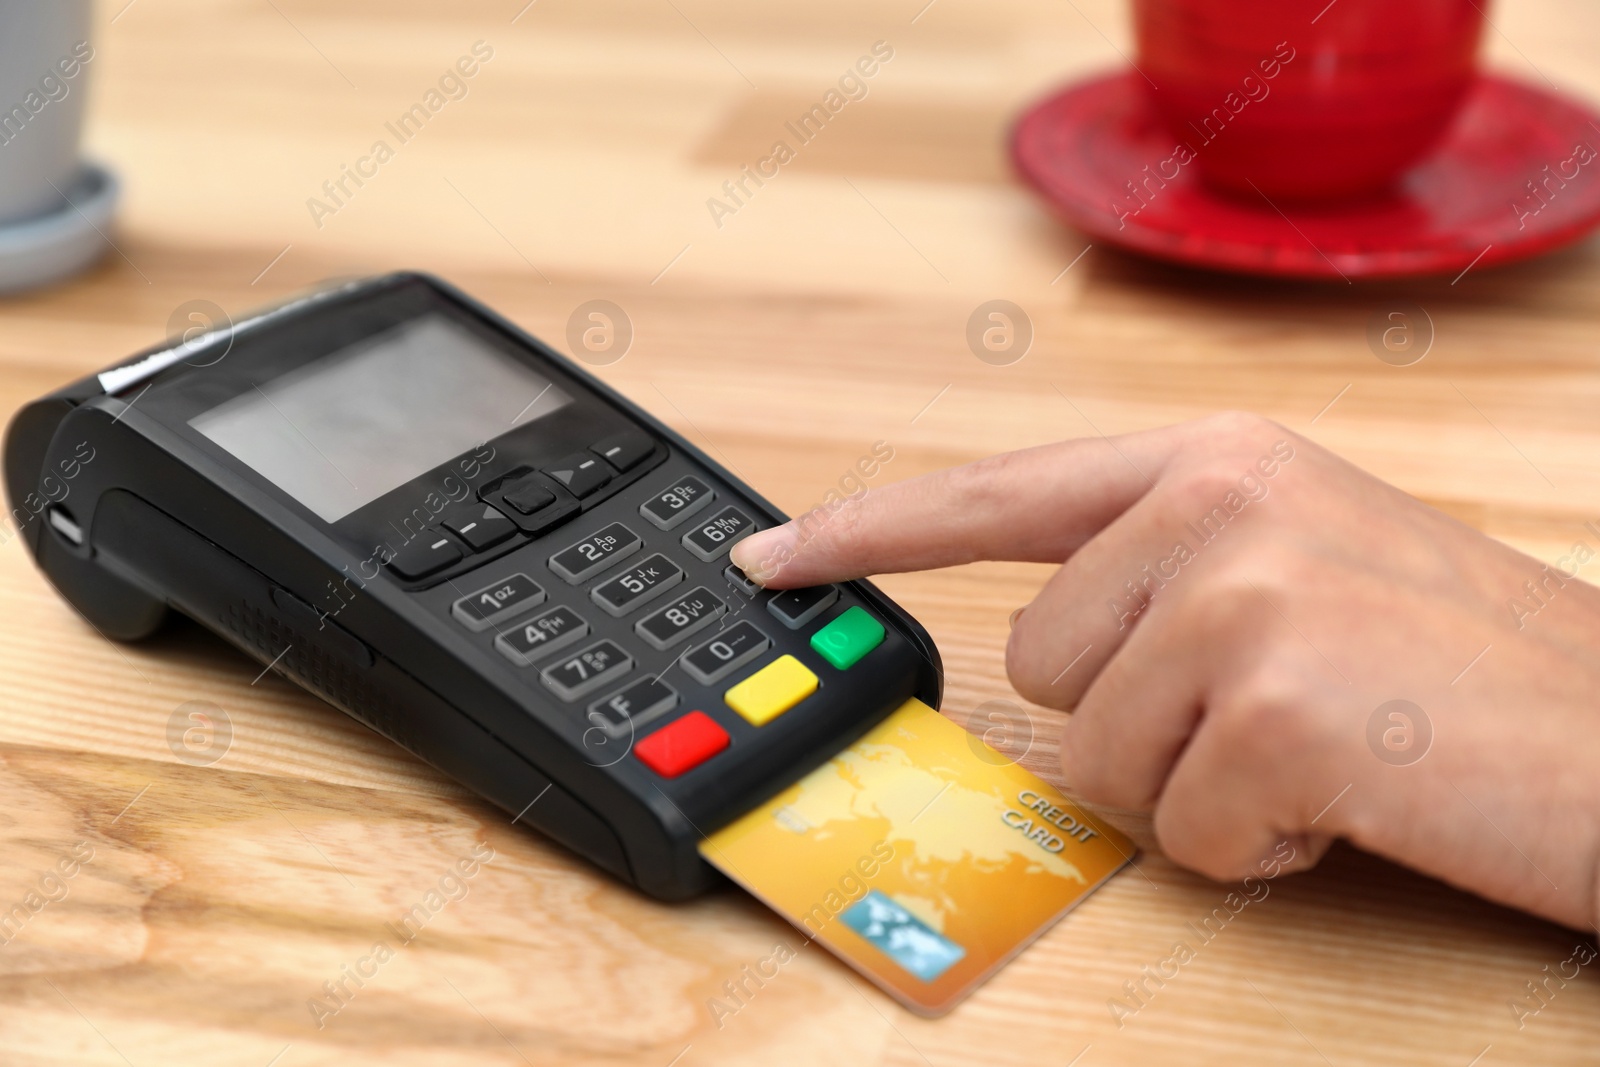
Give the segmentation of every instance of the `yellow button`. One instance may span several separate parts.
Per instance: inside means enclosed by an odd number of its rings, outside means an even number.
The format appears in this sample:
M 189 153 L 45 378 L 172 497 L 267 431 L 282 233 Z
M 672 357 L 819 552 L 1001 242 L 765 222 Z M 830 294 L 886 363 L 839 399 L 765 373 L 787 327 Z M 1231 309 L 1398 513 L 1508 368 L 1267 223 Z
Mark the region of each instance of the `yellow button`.
M 816 675 L 792 655 L 784 655 L 725 692 L 725 702 L 752 725 L 761 726 L 793 707 L 816 690 L 819 683 Z

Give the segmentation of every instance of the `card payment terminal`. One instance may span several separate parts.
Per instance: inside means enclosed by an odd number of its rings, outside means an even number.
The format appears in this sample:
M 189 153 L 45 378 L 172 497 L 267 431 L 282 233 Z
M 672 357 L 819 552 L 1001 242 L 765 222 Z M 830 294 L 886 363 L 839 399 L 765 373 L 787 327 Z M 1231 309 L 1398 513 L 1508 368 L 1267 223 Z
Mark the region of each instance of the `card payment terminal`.
M 752 585 L 728 561 L 732 543 L 785 517 L 699 449 L 567 359 L 439 280 L 405 272 L 324 291 L 197 338 L 160 346 L 25 406 L 6 432 L 4 463 L 12 520 L 49 581 L 103 635 L 126 641 L 151 635 L 174 608 L 618 877 L 663 900 L 690 897 L 719 878 L 696 853 L 697 841 L 812 770 L 913 695 L 936 707 L 942 681 L 937 652 L 925 630 L 866 581 L 771 594 Z

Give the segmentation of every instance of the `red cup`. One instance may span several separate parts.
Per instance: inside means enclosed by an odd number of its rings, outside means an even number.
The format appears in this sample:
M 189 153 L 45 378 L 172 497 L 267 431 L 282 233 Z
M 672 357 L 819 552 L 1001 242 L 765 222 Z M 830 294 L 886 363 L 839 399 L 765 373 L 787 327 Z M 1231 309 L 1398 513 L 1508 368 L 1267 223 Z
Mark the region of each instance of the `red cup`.
M 1472 84 L 1484 16 L 1475 0 L 1174 0 L 1133 0 L 1139 67 L 1150 83 L 1154 104 L 1208 183 L 1227 192 L 1297 201 L 1338 200 L 1381 193 L 1439 142 Z

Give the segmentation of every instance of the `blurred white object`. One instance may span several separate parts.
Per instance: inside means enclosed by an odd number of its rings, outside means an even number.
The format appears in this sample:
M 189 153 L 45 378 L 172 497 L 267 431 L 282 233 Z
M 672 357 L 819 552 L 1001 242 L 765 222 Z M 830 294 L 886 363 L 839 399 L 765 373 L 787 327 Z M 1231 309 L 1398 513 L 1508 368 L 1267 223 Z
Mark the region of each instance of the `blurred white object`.
M 108 234 L 120 186 L 107 169 L 80 161 L 78 152 L 89 78 L 97 58 L 90 39 L 91 0 L 0 0 L 0 292 L 18 291 L 55 281 L 90 265 L 110 247 Z

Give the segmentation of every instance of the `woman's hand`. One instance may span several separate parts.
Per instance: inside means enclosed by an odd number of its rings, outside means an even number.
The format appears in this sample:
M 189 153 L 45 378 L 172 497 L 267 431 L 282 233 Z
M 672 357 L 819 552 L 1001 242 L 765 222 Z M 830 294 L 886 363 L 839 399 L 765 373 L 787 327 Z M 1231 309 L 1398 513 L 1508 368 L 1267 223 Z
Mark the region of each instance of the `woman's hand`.
M 778 589 L 988 559 L 1063 563 L 1014 625 L 1007 650 L 1008 673 L 1019 693 L 1038 704 L 1074 711 L 1061 742 L 1068 783 L 1089 801 L 1151 811 L 1160 845 L 1174 861 L 1218 879 L 1242 878 L 1286 838 L 1297 843 L 1298 865 L 1312 865 L 1335 836 L 1498 901 L 1583 929 L 1596 923 L 1600 812 L 1600 591 L 1573 576 L 1600 551 L 1600 528 L 1574 528 L 1570 553 L 1551 568 L 1467 527 L 1265 419 L 1232 414 L 1119 438 L 1077 440 L 1011 453 L 868 492 L 837 509 L 754 535 L 733 548 L 733 560 L 755 579 Z

